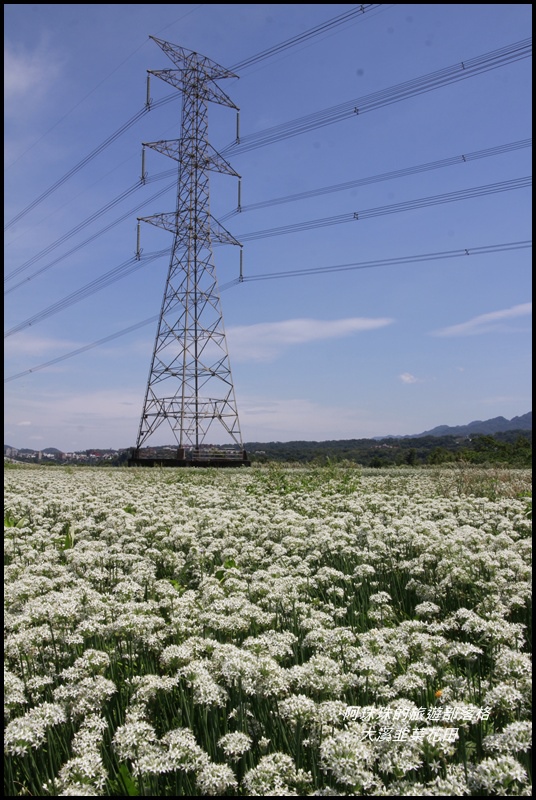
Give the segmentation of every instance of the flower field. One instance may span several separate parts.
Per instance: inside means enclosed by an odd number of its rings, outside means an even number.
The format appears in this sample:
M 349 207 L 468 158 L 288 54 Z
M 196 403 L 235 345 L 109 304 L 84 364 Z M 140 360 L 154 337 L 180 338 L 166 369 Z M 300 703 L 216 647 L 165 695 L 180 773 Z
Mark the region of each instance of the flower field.
M 5 796 L 332 796 L 531 796 L 531 536 L 530 471 L 453 468 L 369 470 L 347 465 L 310 468 L 270 465 L 232 470 L 17 467 L 5 469 Z

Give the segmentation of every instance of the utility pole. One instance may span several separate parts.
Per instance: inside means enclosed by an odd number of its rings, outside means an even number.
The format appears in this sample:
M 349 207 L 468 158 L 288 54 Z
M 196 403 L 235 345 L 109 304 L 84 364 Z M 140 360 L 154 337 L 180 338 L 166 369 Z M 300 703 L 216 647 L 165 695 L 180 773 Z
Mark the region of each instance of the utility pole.
M 144 458 L 141 452 L 157 429 L 164 424 L 170 429 L 177 449 L 169 464 L 179 466 L 233 466 L 249 464 L 242 440 L 221 308 L 221 303 L 212 250 L 212 242 L 242 245 L 210 214 L 209 189 L 209 172 L 213 170 L 240 178 L 238 174 L 208 142 L 208 102 L 215 102 L 239 110 L 214 81 L 235 76 L 232 72 L 199 54 L 150 36 L 175 64 L 175 69 L 147 71 L 182 92 L 183 99 L 180 136 L 178 140 L 151 142 L 143 145 L 178 161 L 177 199 L 175 211 L 138 219 L 172 232 L 173 240 L 170 262 L 160 314 L 136 445 L 130 464 L 141 465 L 163 463 L 162 459 Z M 221 439 L 222 430 L 230 448 L 211 448 L 211 435 Z

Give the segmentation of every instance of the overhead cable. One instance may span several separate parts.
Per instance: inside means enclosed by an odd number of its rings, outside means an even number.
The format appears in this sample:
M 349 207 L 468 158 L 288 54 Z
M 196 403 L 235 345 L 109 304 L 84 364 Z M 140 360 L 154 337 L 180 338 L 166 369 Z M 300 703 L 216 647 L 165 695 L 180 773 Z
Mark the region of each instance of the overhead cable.
M 94 240 L 110 230 L 123 221 L 132 217 L 132 214 L 144 207 L 149 202 L 153 201 L 167 192 L 175 185 L 175 181 L 165 186 L 153 195 L 111 222 L 107 225 L 71 249 L 47 264 L 9 288 L 4 291 L 4 296 L 6 296 L 18 288 L 26 284 L 34 278 L 56 265 Z
M 85 166 L 144 116 L 150 110 L 164 105 L 173 100 L 177 99 L 178 95 L 174 92 L 158 101 L 148 103 L 126 122 L 65 174 L 40 195 L 17 214 L 5 225 L 4 231 L 8 230 Z M 247 67 L 278 53 L 341 24 L 352 21 L 358 16 L 362 16 L 366 11 L 377 9 L 381 4 L 358 5 L 351 10 L 284 42 L 247 59 L 237 65 L 242 69 L 247 69 Z
M 528 240 L 473 248 L 464 248 L 455 250 L 400 257 L 396 258 L 350 263 L 325 267 L 310 268 L 272 273 L 268 273 L 236 279 L 221 287 L 220 292 L 246 282 L 319 275 L 332 272 L 367 269 L 389 266 L 404 265 L 456 258 L 464 258 L 477 255 L 485 255 L 523 249 L 531 247 L 532 241 Z M 136 324 L 31 368 L 5 378 L 4 383 L 18 379 L 109 342 L 157 321 L 159 316 L 155 315 Z
M 330 186 L 313 189 L 308 191 L 241 206 L 219 218 L 223 222 L 240 213 L 297 201 L 326 194 L 369 185 L 379 182 L 405 177 L 423 172 L 455 165 L 510 152 L 532 145 L 532 138 L 522 140 L 431 162 L 362 178 Z M 176 174 L 176 169 L 170 169 L 145 178 L 118 195 L 112 200 L 29 259 L 6 275 L 4 279 L 5 284 L 67 241 L 142 186 Z M 8 294 L 49 269 L 106 232 L 113 226 L 124 220 L 126 215 L 123 215 L 72 249 L 5 291 L 4 295 Z M 127 213 L 129 215 L 137 211 L 145 204 L 151 202 L 164 192 L 158 192 Z
M 232 152 L 234 156 L 353 117 L 384 107 L 475 76 L 516 62 L 529 57 L 532 52 L 532 39 L 528 38 L 477 57 L 382 90 L 272 127 L 249 135 L 241 136 L 219 152 L 224 156 Z
M 149 177 L 145 177 L 129 187 L 99 209 L 94 212 L 53 242 L 44 248 L 28 260 L 5 276 L 4 283 L 26 269 L 61 245 L 121 202 L 137 190 L 142 186 L 147 184 L 176 174 L 176 170 L 168 170 Z
M 358 262 L 354 262 L 326 267 L 308 268 L 259 274 L 260 275 L 244 276 L 236 281 L 240 283 L 317 275 L 343 271 L 350 271 L 389 266 L 396 266 L 477 255 L 483 255 L 530 248 L 532 244 L 531 240 L 521 241 L 481 247 L 439 252 L 377 260 Z
M 169 248 L 146 255 L 142 255 L 138 258 L 132 257 L 108 272 L 49 306 L 8 330 L 3 336 L 6 338 L 59 312 L 90 295 L 95 293 L 157 259 L 165 255 L 169 255 Z
M 368 4 L 364 5 L 358 5 L 334 18 L 311 29 L 242 61 L 234 65 L 230 69 L 234 72 L 241 72 L 265 59 L 278 54 L 294 46 L 326 32 L 334 28 L 352 21 L 366 13 L 381 8 L 382 4 Z
M 141 118 L 148 110 L 145 106 L 132 117 L 72 168 L 33 201 L 17 214 L 5 225 L 4 230 L 6 231 L 48 197 L 101 152 L 105 149 Z
M 239 142 L 234 141 L 220 152 L 224 156 L 231 150 L 236 155 L 340 121 L 432 90 L 520 60 L 530 56 L 532 39 L 528 38 L 513 44 L 446 68 L 378 92 L 297 119 L 241 138 Z M 158 101 L 145 106 L 115 132 L 31 203 L 8 222 L 4 228 L 5 232 L 68 180 L 141 118 L 151 108 L 161 106 L 177 98 L 179 94 L 175 92 Z
M 431 197 L 418 199 L 381 207 L 288 225 L 239 235 L 237 240 L 244 242 L 309 230 L 394 213 L 471 198 L 524 187 L 532 185 L 529 177 L 501 182 Z M 161 250 L 154 254 L 143 256 L 139 259 L 133 258 L 128 260 L 77 290 L 9 329 L 3 336 L 6 338 L 57 313 L 119 280 L 140 268 L 144 263 L 167 254 L 170 250 Z
M 50 360 L 44 363 L 4 379 L 4 383 L 6 383 L 42 369 L 56 364 L 62 361 L 75 356 L 125 335 L 153 322 L 159 319 L 157 315 L 131 326 L 116 333 L 102 338 L 92 343 L 88 344 L 68 353 Z
M 532 39 L 528 38 L 511 45 L 410 81 L 395 86 L 324 110 L 241 138 L 239 142 L 235 141 L 219 152 L 224 156 L 231 150 L 236 155 L 317 129 L 343 120 L 432 90 L 520 60 L 530 56 Z M 178 97 L 176 92 L 156 102 L 143 108 L 106 140 L 7 223 L 4 228 L 5 232 L 62 185 L 136 122 L 151 108 L 160 106 Z
M 380 182 L 401 178 L 424 172 L 465 163 L 476 160 L 503 154 L 532 146 L 532 138 L 528 138 L 514 142 L 426 163 L 348 181 L 330 186 L 317 188 L 297 193 L 244 205 L 220 218 L 223 222 L 231 217 L 246 212 L 311 198 L 327 194 L 365 186 Z
M 507 191 L 523 188 L 531 186 L 531 175 L 519 178 L 495 183 L 458 191 L 398 203 L 374 208 L 317 219 L 246 233 L 240 233 L 235 236 L 239 241 L 244 242 L 320 228 L 350 222 L 421 208 Z

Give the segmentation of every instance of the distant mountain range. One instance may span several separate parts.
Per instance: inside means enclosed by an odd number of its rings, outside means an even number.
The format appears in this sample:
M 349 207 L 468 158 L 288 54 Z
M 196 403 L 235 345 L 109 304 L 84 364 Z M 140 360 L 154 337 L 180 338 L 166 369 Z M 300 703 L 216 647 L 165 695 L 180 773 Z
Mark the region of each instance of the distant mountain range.
M 456 426 L 441 425 L 418 434 L 396 435 L 389 435 L 377 437 L 372 437 L 372 441 L 379 441 L 385 439 L 410 439 L 424 437 L 431 437 L 481 435 L 491 435 L 504 432 L 519 430 L 532 430 L 532 411 L 523 415 L 514 417 L 510 421 L 501 416 L 482 421 L 476 420 L 466 425 Z M 61 454 L 58 449 L 51 447 L 39 451 L 52 456 Z M 18 453 L 22 455 L 29 455 L 39 452 L 28 448 L 19 448 Z M 263 443 L 254 442 L 245 443 L 246 448 L 259 449 Z M 4 455 L 11 455 L 10 451 L 18 449 L 8 445 L 4 445 Z
M 478 420 L 473 421 L 466 425 L 456 426 L 441 425 L 427 431 L 417 434 L 413 434 L 401 436 L 393 435 L 382 437 L 375 437 L 376 439 L 393 438 L 417 438 L 429 436 L 464 436 L 472 434 L 489 435 L 496 433 L 518 430 L 532 430 L 532 411 L 521 416 L 517 416 L 509 420 L 501 416 L 489 419 L 484 421 Z

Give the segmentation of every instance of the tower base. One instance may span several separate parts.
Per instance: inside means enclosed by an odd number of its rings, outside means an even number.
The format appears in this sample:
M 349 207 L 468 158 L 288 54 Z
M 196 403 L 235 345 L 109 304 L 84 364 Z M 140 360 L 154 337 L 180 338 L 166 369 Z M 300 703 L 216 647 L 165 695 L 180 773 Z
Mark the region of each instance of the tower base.
M 202 451 L 191 451 L 185 452 L 184 448 L 178 448 L 176 457 L 161 456 L 151 453 L 143 456 L 139 450 L 134 448 L 127 462 L 128 467 L 193 467 L 206 468 L 210 467 L 225 468 L 252 466 L 245 450 L 232 455 L 225 451 L 221 451 L 221 455 L 216 452 L 207 453 Z

